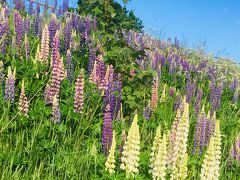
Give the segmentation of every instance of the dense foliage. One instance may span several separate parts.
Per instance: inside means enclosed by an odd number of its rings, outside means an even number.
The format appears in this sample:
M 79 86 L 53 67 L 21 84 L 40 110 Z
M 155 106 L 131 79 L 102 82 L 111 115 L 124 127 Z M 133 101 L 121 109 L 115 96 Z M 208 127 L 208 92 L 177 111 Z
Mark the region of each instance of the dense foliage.
M 128 11 L 113 0 L 98 0 L 80 1 L 76 13 L 68 11 L 67 0 L 63 0 L 63 6 L 50 16 L 43 17 L 37 7 L 35 11 L 31 0 L 26 12 L 22 0 L 17 0 L 15 8 L 11 11 L 6 7 L 1 7 L 0 28 L 1 39 L 0 72 L 0 157 L 0 179 L 87 179 L 229 179 L 240 179 L 240 105 L 239 94 L 240 68 L 235 62 L 224 59 L 215 60 L 213 57 L 181 48 L 177 39 L 173 42 L 154 39 L 142 32 L 142 23 L 133 13 Z

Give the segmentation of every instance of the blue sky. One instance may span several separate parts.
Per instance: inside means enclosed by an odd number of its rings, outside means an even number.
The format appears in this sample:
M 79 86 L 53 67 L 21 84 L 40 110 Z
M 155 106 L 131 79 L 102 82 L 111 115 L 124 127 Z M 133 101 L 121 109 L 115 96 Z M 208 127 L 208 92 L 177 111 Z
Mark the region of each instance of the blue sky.
M 176 37 L 181 41 L 183 46 L 191 48 L 198 48 L 203 47 L 207 52 L 211 52 L 216 56 L 220 56 L 229 57 L 240 62 L 240 0 L 132 0 L 126 5 L 127 9 L 135 11 L 136 16 L 143 20 L 144 28 L 146 32 L 161 39 L 166 39 L 169 37 L 173 39 Z M 76 6 L 77 0 L 69 0 L 69 6 Z M 119 2 L 123 5 L 122 0 L 116 0 Z M 49 0 L 50 2 L 54 0 Z
M 131 0 L 127 5 L 127 9 L 131 9 L 135 11 L 136 16 L 143 20 L 146 32 L 163 39 L 178 37 L 186 47 L 194 48 L 205 47 L 207 52 L 212 52 L 214 55 L 228 57 L 232 58 L 240 62 L 240 0 Z M 123 4 L 121 0 L 117 1 Z

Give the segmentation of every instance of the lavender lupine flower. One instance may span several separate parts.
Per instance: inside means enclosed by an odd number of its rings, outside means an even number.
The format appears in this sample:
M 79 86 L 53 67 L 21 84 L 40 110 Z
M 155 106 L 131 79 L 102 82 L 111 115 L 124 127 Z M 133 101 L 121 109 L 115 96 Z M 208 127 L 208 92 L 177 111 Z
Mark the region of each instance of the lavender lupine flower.
M 11 67 L 8 67 L 8 75 L 6 79 L 5 86 L 5 95 L 4 97 L 6 101 L 11 101 L 9 102 L 13 103 L 15 96 L 14 94 L 15 90 L 15 77 L 16 71 L 15 67 L 12 73 Z
M 239 96 L 239 91 L 240 90 L 236 89 L 232 99 L 232 103 L 234 104 L 238 104 L 237 103 Z
M 202 88 L 200 88 L 197 90 L 197 94 L 195 104 L 195 113 L 196 115 L 200 112 L 201 102 L 203 94 L 203 92 Z
M 57 18 L 55 14 L 53 14 L 52 13 L 51 18 L 49 25 L 49 30 L 50 44 L 51 48 L 52 46 L 53 39 L 58 29 L 58 25 Z
M 30 20 L 28 16 L 24 19 L 23 25 L 24 23 L 24 33 L 29 34 L 30 28 Z
M 24 10 L 24 1 L 22 0 L 16 0 L 15 2 L 15 6 L 16 10 L 20 11 L 23 10 Z
M 236 139 L 233 145 L 232 144 L 232 148 L 230 150 L 230 155 L 229 153 L 230 159 L 231 160 L 235 160 L 239 162 L 240 164 L 240 134 L 239 134 Z
M 233 92 L 236 90 L 236 89 L 238 85 L 238 82 L 236 78 L 234 78 L 229 87 L 232 93 Z
M 66 23 L 64 27 L 64 38 L 63 36 L 64 42 L 64 46 L 65 50 L 69 49 L 70 45 L 71 35 L 72 27 L 70 19 L 68 18 L 66 21 Z
M 88 35 L 86 25 L 84 22 L 81 22 L 79 26 L 80 34 L 80 46 L 83 47 L 87 41 L 88 37 Z
M 220 106 L 221 101 L 221 97 L 223 89 L 223 83 L 221 82 L 215 89 L 215 90 L 212 102 L 211 109 L 211 115 L 213 115 L 213 112 L 218 110 Z
M 8 19 L 4 19 L 4 13 L 1 18 L 0 27 L 0 37 L 2 38 L 0 43 L 1 49 L 2 54 L 5 54 L 6 52 L 7 45 L 9 44 L 9 37 L 10 31 L 9 26 Z
M 206 120 L 207 118 L 207 129 L 205 141 L 205 146 L 208 146 L 210 139 L 210 138 L 214 132 L 216 119 L 215 116 L 216 116 L 214 112 L 214 114 L 212 118 L 210 118 L 210 113 L 209 111 Z
M 187 78 L 186 87 L 186 95 L 187 99 L 186 99 L 188 104 L 190 104 L 193 92 L 193 90 L 192 81 L 189 74 L 187 74 L 186 80 Z
M 178 108 L 179 110 L 181 103 L 181 98 L 179 94 L 177 94 L 175 100 L 173 110 L 176 111 L 177 111 Z
M 63 13 L 67 12 L 68 11 L 68 7 L 69 1 L 67 0 L 63 0 L 62 5 L 62 9 Z
M 148 104 L 144 109 L 143 113 L 143 117 L 147 120 L 149 120 L 151 116 L 151 111 L 150 104 L 150 100 Z
M 4 79 L 4 66 L 2 61 L 0 59 L 0 85 L 1 85 Z
M 39 28 L 38 30 L 39 26 L 39 17 L 36 12 L 35 15 L 33 19 L 32 27 L 33 31 L 33 35 L 36 36 L 39 34 Z
M 29 4 L 28 13 L 29 15 L 33 15 L 33 1 L 31 0 L 29 0 Z
M 97 63 L 96 71 L 97 79 L 98 84 L 100 84 L 104 78 L 105 76 L 105 63 L 104 63 L 102 55 L 98 55 L 96 59 Z
M 93 67 L 94 63 L 94 62 L 96 59 L 96 49 L 92 47 L 89 47 L 89 54 L 88 69 L 88 74 L 90 75 L 92 72 Z
M 69 50 L 67 50 L 66 61 L 67 78 L 69 81 L 70 82 L 72 82 L 74 77 L 74 65 L 72 60 L 71 51 Z
M 56 123 L 60 123 L 60 119 L 61 115 L 60 112 L 59 103 L 57 98 L 55 94 L 53 97 L 52 104 L 52 122 L 56 124 Z
M 23 33 L 23 21 L 21 15 L 17 12 L 19 11 L 15 11 L 14 14 L 14 24 L 16 36 L 16 42 L 15 40 L 17 50 L 19 51 L 21 47 L 22 43 Z
M 59 17 L 63 14 L 62 11 L 62 6 L 60 4 L 59 6 L 57 14 L 57 17 Z
M 102 136 L 102 140 L 103 150 L 106 155 L 108 153 L 111 146 L 112 138 L 112 114 L 110 110 L 111 108 L 109 103 L 106 107 L 104 114 L 104 122 Z
M 35 12 L 37 16 L 40 14 L 40 4 L 37 4 L 36 7 L 36 12 Z
M 38 21 L 39 21 L 38 24 L 38 35 L 40 38 L 41 39 L 42 38 L 43 24 L 43 17 L 41 16 L 39 16 Z
M 84 112 L 83 111 L 84 99 L 84 71 L 83 68 L 80 72 L 80 73 L 76 81 L 75 85 L 75 89 L 74 104 L 74 111 L 80 113 Z

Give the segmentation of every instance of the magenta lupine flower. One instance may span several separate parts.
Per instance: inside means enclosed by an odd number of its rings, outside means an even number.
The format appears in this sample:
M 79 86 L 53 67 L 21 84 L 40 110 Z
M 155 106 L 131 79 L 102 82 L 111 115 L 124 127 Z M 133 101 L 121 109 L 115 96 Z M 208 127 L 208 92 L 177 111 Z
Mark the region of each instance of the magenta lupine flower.
M 169 91 L 169 96 L 173 97 L 171 96 L 173 96 L 175 91 L 174 88 L 171 87 Z
M 33 1 L 31 0 L 29 0 L 29 4 L 28 13 L 29 15 L 33 15 Z
M 200 112 L 201 102 L 203 94 L 203 92 L 202 88 L 200 88 L 197 90 L 197 94 L 195 104 L 195 113 L 196 115 Z
M 74 77 L 74 65 L 72 60 L 71 51 L 69 50 L 67 51 L 66 60 L 66 65 L 67 75 L 67 79 L 70 81 L 68 82 L 72 82 Z
M 75 85 L 75 89 L 74 104 L 74 111 L 80 113 L 84 112 L 83 111 L 84 99 L 84 71 L 83 68 L 80 72 L 80 73 L 76 81 Z
M 54 14 L 52 14 L 51 19 L 49 25 L 49 30 L 50 44 L 51 48 L 52 47 L 53 39 L 57 31 L 59 26 L 57 20 L 56 15 Z
M 104 121 L 102 135 L 102 140 L 103 150 L 106 155 L 108 153 L 111 146 L 112 140 L 112 114 L 110 110 L 110 105 L 109 103 L 106 107 L 104 114 Z
M 60 119 L 61 115 L 60 112 L 59 103 L 57 98 L 55 94 L 53 97 L 52 104 L 52 122 L 56 124 L 56 123 L 60 123 Z
M 17 50 L 19 51 L 21 47 L 22 43 L 23 33 L 23 21 L 21 15 L 17 12 L 19 11 L 15 11 L 14 14 L 14 24 L 16 36 L 16 40 L 15 41 Z
M 5 97 L 4 95 L 5 100 L 10 102 L 13 103 L 15 96 L 15 84 L 14 86 L 15 82 L 15 79 L 16 69 L 14 69 L 13 73 L 10 66 L 8 69 L 8 75 L 5 82 Z
M 90 47 L 89 48 L 89 54 L 88 69 L 88 73 L 89 75 L 93 72 L 92 71 L 94 65 L 94 61 L 96 60 L 96 48 Z
M 54 38 L 53 44 L 52 55 L 52 74 L 50 90 L 50 98 L 51 100 L 54 95 L 58 98 L 59 96 L 60 88 L 60 84 L 63 78 L 63 70 L 62 63 L 60 57 L 59 46 L 59 40 L 58 33 L 57 33 Z

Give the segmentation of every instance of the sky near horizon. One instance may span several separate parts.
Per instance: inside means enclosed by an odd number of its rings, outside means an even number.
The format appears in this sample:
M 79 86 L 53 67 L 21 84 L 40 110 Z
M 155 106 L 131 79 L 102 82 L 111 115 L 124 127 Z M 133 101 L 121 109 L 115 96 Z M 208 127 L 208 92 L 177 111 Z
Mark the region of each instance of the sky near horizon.
M 176 37 L 180 40 L 185 47 L 194 48 L 204 47 L 207 52 L 211 52 L 216 56 L 228 57 L 240 62 L 240 0 L 168 0 L 131 0 L 126 6 L 128 10 L 133 10 L 136 16 L 143 20 L 144 28 L 145 32 L 146 32 L 161 39 L 166 39 L 169 37 L 173 39 Z M 124 5 L 121 0 L 117 0 L 120 4 Z

